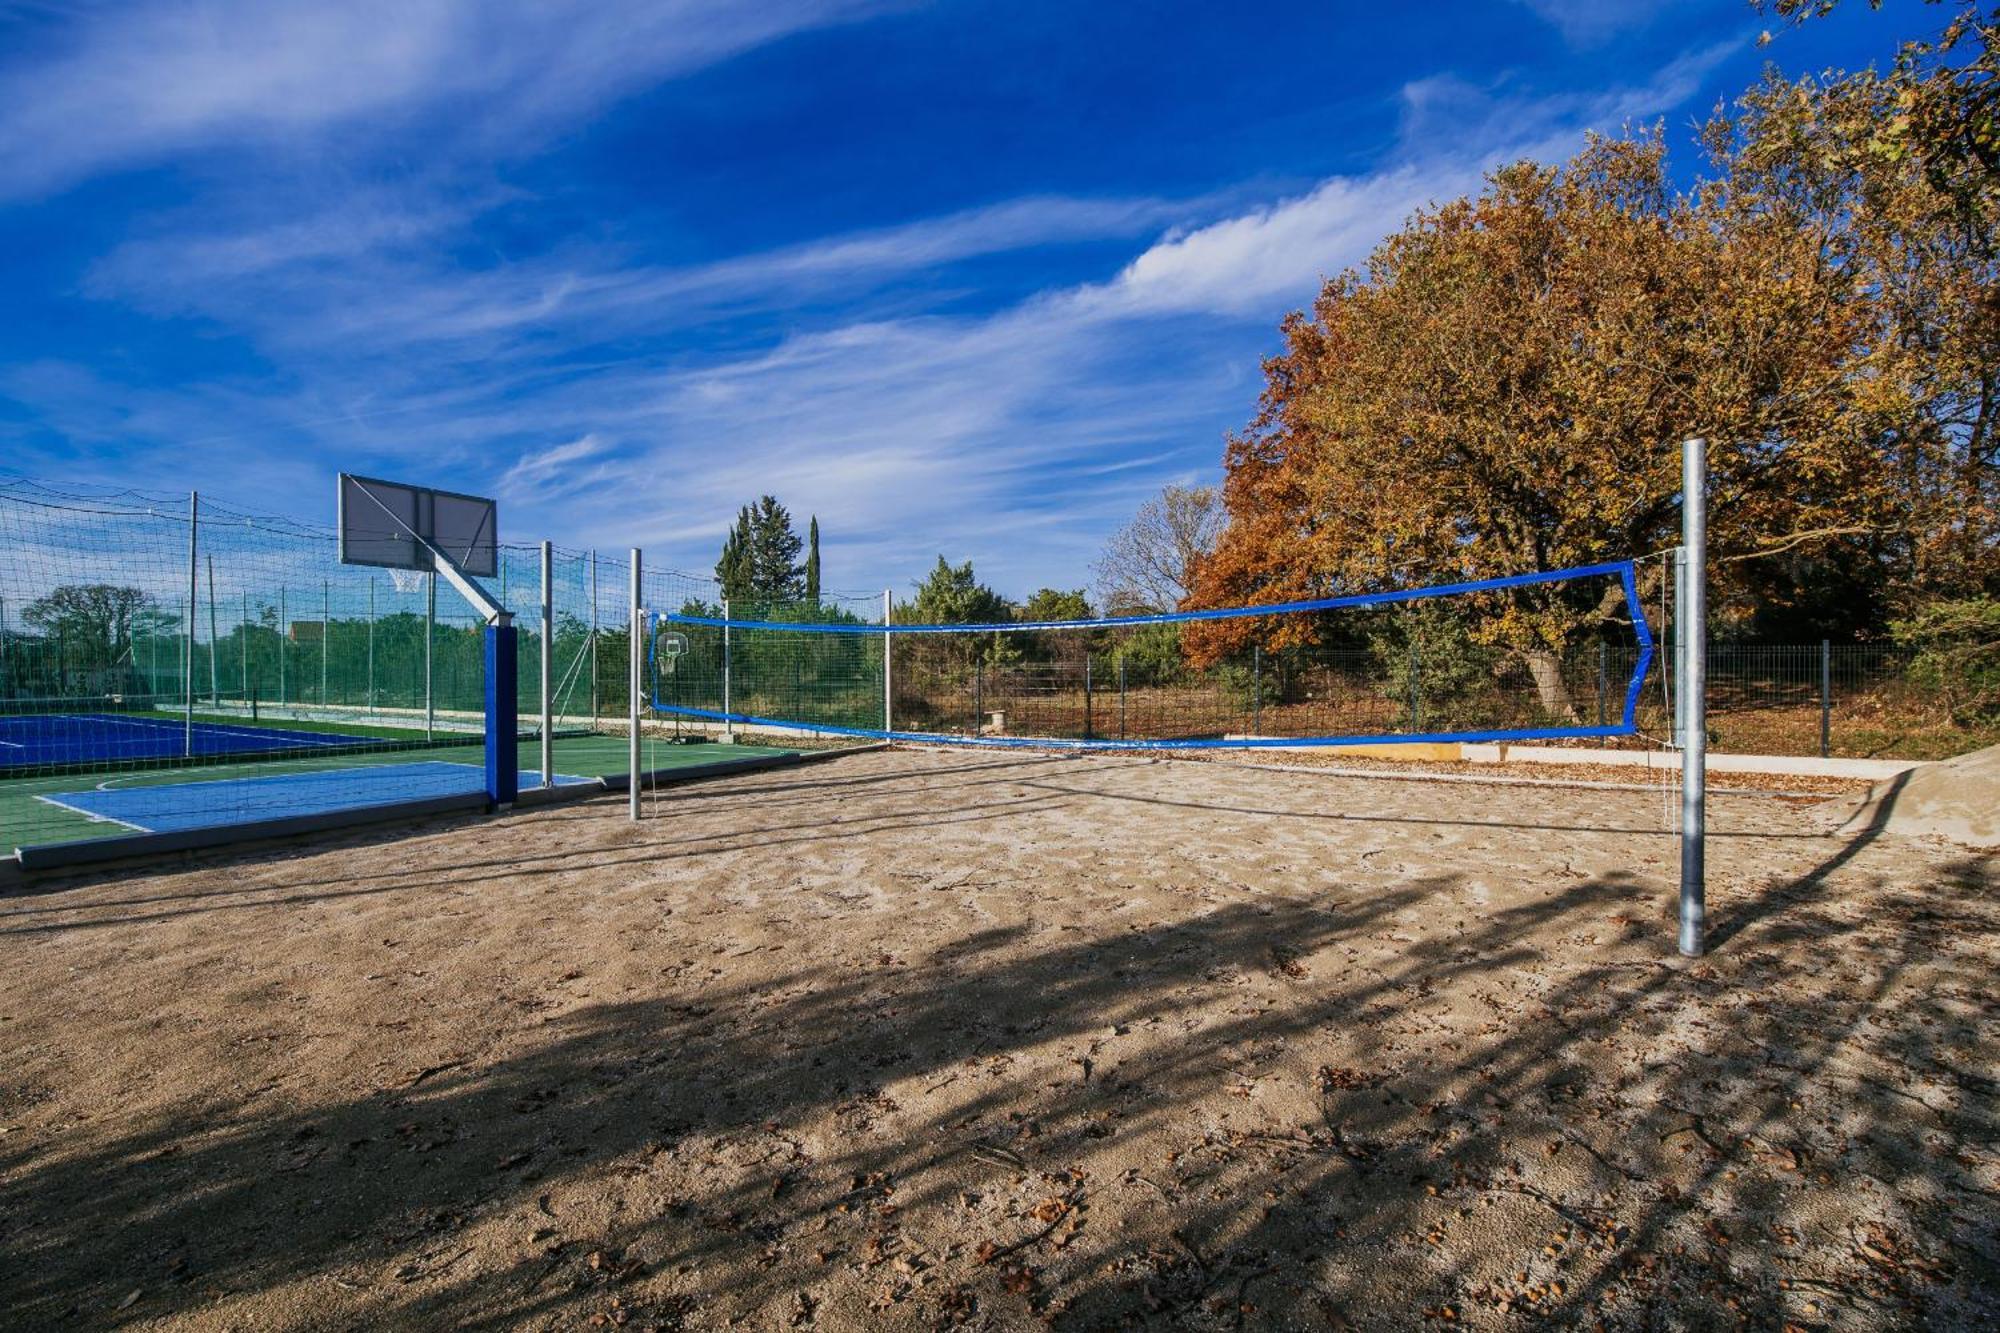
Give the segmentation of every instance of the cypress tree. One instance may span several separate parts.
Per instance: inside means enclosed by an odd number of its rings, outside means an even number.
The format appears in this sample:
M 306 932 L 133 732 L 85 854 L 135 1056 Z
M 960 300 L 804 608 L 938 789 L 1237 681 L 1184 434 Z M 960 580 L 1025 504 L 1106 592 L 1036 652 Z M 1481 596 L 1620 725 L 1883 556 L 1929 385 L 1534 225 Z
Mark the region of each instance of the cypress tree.
M 804 569 L 805 597 L 808 602 L 816 605 L 820 599 L 821 581 L 821 572 L 819 542 L 819 531 L 816 515 L 810 518 L 806 561 Z

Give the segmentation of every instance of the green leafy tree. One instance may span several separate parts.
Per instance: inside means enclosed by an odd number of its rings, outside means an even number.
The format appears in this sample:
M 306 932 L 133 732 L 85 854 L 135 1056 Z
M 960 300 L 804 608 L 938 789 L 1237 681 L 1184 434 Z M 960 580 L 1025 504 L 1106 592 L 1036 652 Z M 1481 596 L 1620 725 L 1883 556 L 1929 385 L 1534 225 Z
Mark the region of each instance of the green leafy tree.
M 163 634 L 179 624 L 179 618 L 155 609 L 144 591 L 128 586 L 104 584 L 63 585 L 23 607 L 22 622 L 63 643 L 73 665 L 101 668 L 120 662 L 130 652 L 136 634 Z
M 1004 597 L 978 581 L 970 561 L 954 567 L 941 554 L 934 569 L 917 587 L 910 618 L 919 622 L 960 624 L 1001 622 L 1012 619 L 1012 609 Z
M 1064 591 L 1045 587 L 1035 592 L 1021 608 L 1018 618 L 1024 621 L 1084 620 L 1093 618 L 1093 610 L 1083 590 Z
M 751 585 L 751 574 L 749 562 L 750 526 L 749 506 L 740 509 L 735 523 L 726 537 L 720 557 L 715 568 L 715 576 L 725 599 L 740 602 L 748 599 Z
M 1898 643 L 1917 650 L 1910 669 L 1910 679 L 1936 701 L 1955 724 L 1974 725 L 2000 720 L 2000 601 L 1989 596 L 1933 603 L 1912 617 L 1896 622 L 1891 629 Z
M 1018 619 L 1029 622 L 1087 620 L 1094 614 L 1084 590 L 1067 591 L 1044 587 L 1033 594 L 1019 610 Z M 1093 631 L 1051 630 L 1013 636 L 1027 639 L 1025 647 L 1029 655 L 1041 660 L 1080 663 L 1085 655 L 1095 650 L 1100 636 Z
M 790 513 L 771 494 L 741 508 L 725 543 L 715 571 L 724 595 L 733 601 L 772 604 L 800 601 L 806 592 L 806 574 L 799 557 L 805 544 L 793 529 Z
M 970 560 L 954 567 L 941 554 L 933 571 L 917 586 L 914 601 L 897 607 L 897 621 L 958 624 L 995 623 L 1013 619 L 1013 609 L 1003 596 L 978 581 Z M 914 636 L 919 642 L 897 645 L 898 662 L 902 664 L 907 651 L 912 668 L 934 670 L 950 674 L 968 670 L 976 660 L 991 665 L 1002 665 L 1019 658 L 1018 646 L 1008 641 L 1016 636 L 995 633 L 988 639 L 975 639 L 970 636 Z

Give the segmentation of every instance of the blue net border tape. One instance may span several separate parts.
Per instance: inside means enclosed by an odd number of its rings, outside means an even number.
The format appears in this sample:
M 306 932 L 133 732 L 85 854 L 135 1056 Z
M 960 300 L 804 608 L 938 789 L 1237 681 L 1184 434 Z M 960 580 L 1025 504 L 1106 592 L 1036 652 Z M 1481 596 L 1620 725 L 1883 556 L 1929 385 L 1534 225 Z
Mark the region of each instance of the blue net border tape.
M 737 629 L 829 634 L 954 634 L 1051 630 L 1082 630 L 1205 621 L 1366 607 L 1573 580 L 1592 576 L 1615 575 L 1621 578 L 1642 645 L 1650 648 L 1651 641 L 1636 594 L 1635 564 L 1628 560 L 1389 592 L 1230 608 L 1079 620 L 955 624 L 801 623 L 656 613 L 660 622 Z
M 713 721 L 890 741 L 963 746 L 1113 750 L 1222 749 L 1261 749 L 1457 742 L 1469 743 L 1614 737 L 1637 734 L 1637 727 L 1627 722 L 1609 725 L 1420 733 L 1377 733 L 1341 736 L 1121 740 L 1016 736 L 980 736 L 878 729 L 806 722 L 662 704 L 655 700 L 654 712 Z

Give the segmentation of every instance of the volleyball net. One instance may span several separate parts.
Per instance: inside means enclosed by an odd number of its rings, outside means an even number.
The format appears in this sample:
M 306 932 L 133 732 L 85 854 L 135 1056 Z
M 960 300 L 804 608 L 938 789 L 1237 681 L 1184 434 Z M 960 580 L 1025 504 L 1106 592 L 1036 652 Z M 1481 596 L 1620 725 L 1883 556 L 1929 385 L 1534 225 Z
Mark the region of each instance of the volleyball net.
M 700 587 L 649 579 L 648 672 L 651 711 L 699 725 L 917 742 L 1024 747 L 1154 750 L 1612 738 L 1633 735 L 1656 642 L 1642 607 L 1633 562 L 1618 561 L 1558 570 L 1263 605 L 1081 619 L 952 624 L 915 622 L 910 609 L 863 597 L 729 607 L 709 600 Z

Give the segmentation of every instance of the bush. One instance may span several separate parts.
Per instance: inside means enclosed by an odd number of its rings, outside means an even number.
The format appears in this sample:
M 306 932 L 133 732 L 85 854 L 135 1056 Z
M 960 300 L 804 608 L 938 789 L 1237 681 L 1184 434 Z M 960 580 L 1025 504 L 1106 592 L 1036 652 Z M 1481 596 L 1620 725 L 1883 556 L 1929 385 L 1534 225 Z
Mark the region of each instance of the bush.
M 1955 725 L 1972 726 L 2000 721 L 2000 601 L 1988 596 L 1932 603 L 1909 618 L 1892 623 L 1891 630 L 1897 642 L 1916 651 L 1909 670 L 1911 682 L 1934 697 Z
M 1480 725 L 1490 720 L 1496 672 L 1502 657 L 1500 650 L 1475 641 L 1462 617 L 1450 607 L 1432 602 L 1411 603 L 1398 614 L 1384 618 L 1367 638 L 1379 671 L 1383 695 L 1402 707 L 1407 725 L 1412 686 L 1416 685 L 1421 717 L 1414 720 L 1422 731 L 1436 731 Z

